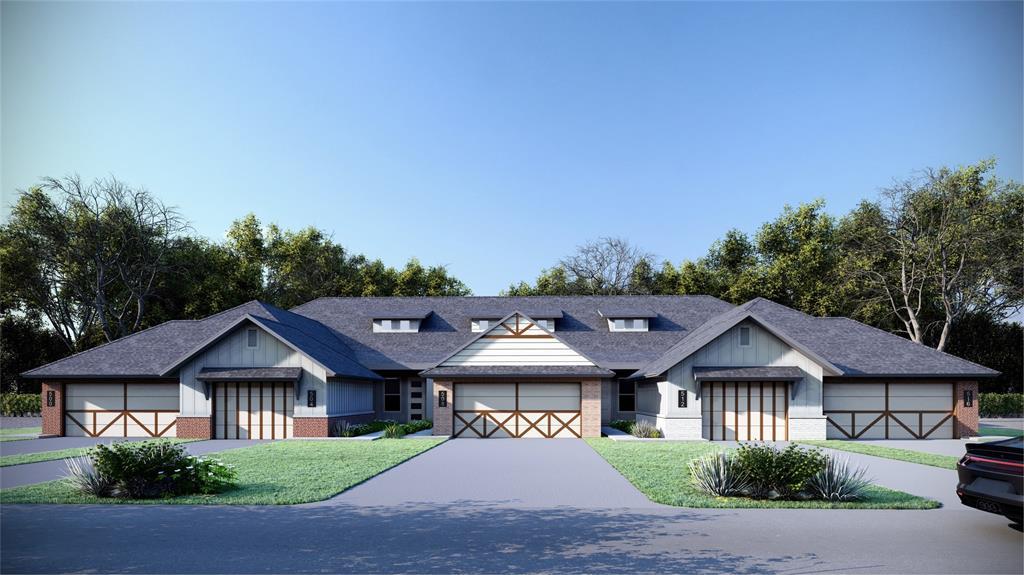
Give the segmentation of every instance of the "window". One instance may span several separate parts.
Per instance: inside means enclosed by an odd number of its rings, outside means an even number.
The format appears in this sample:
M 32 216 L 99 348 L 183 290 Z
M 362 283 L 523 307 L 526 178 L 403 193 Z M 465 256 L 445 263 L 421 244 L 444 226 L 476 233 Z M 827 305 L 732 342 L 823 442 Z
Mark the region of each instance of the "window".
M 420 380 L 414 380 L 410 381 L 410 386 L 413 388 L 421 388 L 422 386 L 422 381 Z
M 246 330 L 246 348 L 253 349 L 258 347 L 258 330 L 254 328 L 250 328 Z
M 402 333 L 414 333 L 419 331 L 420 324 L 420 320 L 416 319 L 376 319 L 373 323 L 373 332 L 379 332 Z
M 422 419 L 422 415 L 420 414 L 413 414 L 411 415 L 410 416 L 410 420 L 420 420 Z
M 471 323 L 471 332 L 481 332 L 486 331 L 496 323 L 494 320 L 484 319 L 474 319 Z
M 410 405 L 410 409 L 413 410 L 421 410 L 422 408 L 422 403 L 417 403 L 411 402 Z
M 549 331 L 555 331 L 555 319 L 539 319 L 534 321 L 538 326 L 543 328 Z
M 422 398 L 422 392 L 417 392 L 419 391 L 415 392 L 411 392 L 410 394 L 411 398 L 418 398 L 416 399 Z
M 397 412 L 401 411 L 401 384 L 399 379 L 387 379 L 384 383 L 384 412 Z
M 609 318 L 609 330 L 615 332 L 647 332 L 649 326 L 647 318 Z
M 751 327 L 739 327 L 739 347 L 751 347 Z
M 621 412 L 630 412 L 635 411 L 636 401 L 636 391 L 635 382 L 629 382 L 619 381 L 618 410 Z

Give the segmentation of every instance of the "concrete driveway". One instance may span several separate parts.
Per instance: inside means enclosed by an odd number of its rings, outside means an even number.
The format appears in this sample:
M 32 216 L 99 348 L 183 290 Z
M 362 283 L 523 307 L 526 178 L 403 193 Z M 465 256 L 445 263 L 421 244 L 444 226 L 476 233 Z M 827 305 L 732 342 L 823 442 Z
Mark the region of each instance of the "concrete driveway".
M 299 573 L 490 573 L 497 572 L 610 573 L 693 572 L 767 573 L 1022 573 L 1024 536 L 1001 518 L 955 505 L 933 511 L 683 509 L 652 504 L 636 492 L 582 441 L 466 440 L 445 443 L 327 502 L 300 506 L 233 507 L 139 506 L 43 506 L 7 505 L 0 509 L 0 572 Z M 884 476 L 929 477 L 927 492 L 945 490 L 945 470 L 905 463 L 886 469 Z
M 423 504 L 442 505 L 482 505 L 488 507 L 543 508 L 568 507 L 579 509 L 602 508 L 650 508 L 658 506 L 651 502 L 582 440 L 453 439 L 330 500 L 312 505 L 354 505 L 363 507 L 386 506 L 400 507 Z

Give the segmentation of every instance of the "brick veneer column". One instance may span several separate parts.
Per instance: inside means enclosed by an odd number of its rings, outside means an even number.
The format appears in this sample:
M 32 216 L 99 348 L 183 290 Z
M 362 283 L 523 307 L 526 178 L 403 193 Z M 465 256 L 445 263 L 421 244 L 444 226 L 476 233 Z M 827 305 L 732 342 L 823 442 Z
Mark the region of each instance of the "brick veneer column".
M 42 435 L 47 436 L 58 436 L 63 435 L 63 403 L 62 399 L 63 385 L 59 383 L 54 383 L 44 382 L 42 385 L 41 395 L 42 427 Z M 54 407 L 47 407 L 47 396 L 50 391 L 54 392 Z
M 601 380 L 588 380 L 581 382 L 582 437 L 601 437 Z
M 980 401 L 977 382 L 972 381 L 968 381 L 956 383 L 955 412 L 957 423 L 956 437 L 974 437 L 978 436 L 979 428 L 979 405 Z M 972 406 L 968 407 L 964 405 L 964 395 L 965 391 L 970 391 L 973 396 L 973 402 Z
M 328 437 L 330 428 L 329 418 L 325 417 L 297 417 L 293 419 L 293 431 L 294 437 Z
M 454 384 L 449 381 L 441 381 L 435 380 L 433 384 L 433 399 L 434 403 L 433 424 L 433 435 L 438 436 L 449 436 L 452 434 L 454 395 Z M 447 393 L 447 404 L 444 408 L 438 404 L 439 394 L 442 390 Z
M 201 439 L 212 439 L 212 417 L 187 417 L 179 416 L 176 421 L 176 437 L 180 438 Z

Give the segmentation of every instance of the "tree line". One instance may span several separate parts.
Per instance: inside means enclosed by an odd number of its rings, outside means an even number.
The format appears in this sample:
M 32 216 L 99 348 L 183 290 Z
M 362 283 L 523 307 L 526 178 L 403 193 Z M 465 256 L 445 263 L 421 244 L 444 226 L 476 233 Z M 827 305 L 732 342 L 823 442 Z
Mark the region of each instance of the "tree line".
M 863 201 L 849 213 L 839 218 L 829 215 L 822 200 L 785 208 L 780 216 L 762 225 L 752 236 L 733 229 L 712 244 L 705 256 L 676 264 L 667 260 L 658 265 L 654 256 L 620 238 L 603 238 L 588 243 L 543 272 L 532 282 L 513 284 L 504 292 L 510 295 L 708 294 L 736 304 L 761 296 L 816 316 L 846 316 L 1004 372 L 1000 379 L 982 384 L 986 391 L 1021 391 L 1024 333 L 1019 323 L 1006 321 L 1022 309 L 1024 289 L 1024 187 L 1014 181 L 1002 181 L 993 175 L 994 160 L 963 167 L 928 170 L 884 188 L 876 199 Z
M 993 160 L 968 166 L 931 170 L 895 183 L 839 219 L 828 214 L 822 200 L 788 208 L 751 235 L 733 229 L 712 244 L 705 256 L 676 264 L 664 261 L 621 238 L 603 238 L 584 244 L 530 282 L 513 283 L 504 293 L 510 295 L 708 294 L 736 304 L 761 296 L 813 315 L 845 315 L 1004 372 L 997 381 L 982 383 L 985 391 L 1020 390 L 1024 374 L 1021 324 L 1008 321 L 1024 304 L 1024 187 L 995 177 Z M 198 319 L 256 298 L 286 308 L 323 296 L 466 295 L 471 291 L 442 265 L 425 266 L 413 258 L 400 270 L 346 249 L 324 231 L 311 227 L 296 231 L 265 224 L 251 214 L 233 222 L 220 242 L 194 235 L 185 217 L 143 188 L 132 187 L 112 177 L 88 182 L 74 177 L 43 179 L 39 185 L 20 192 L 7 222 L 0 226 L 0 331 L 0 386 L 5 390 L 24 390 L 17 373 L 171 319 Z

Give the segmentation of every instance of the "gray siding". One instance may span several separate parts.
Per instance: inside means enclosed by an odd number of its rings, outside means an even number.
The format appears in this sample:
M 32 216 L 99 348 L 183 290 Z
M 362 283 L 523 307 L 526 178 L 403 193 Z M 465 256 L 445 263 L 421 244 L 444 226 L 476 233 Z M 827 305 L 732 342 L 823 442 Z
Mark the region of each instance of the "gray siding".
M 274 336 L 259 328 L 259 345 L 254 349 L 247 348 L 245 338 L 246 326 L 241 326 L 180 368 L 179 375 L 181 394 L 181 416 L 210 416 L 210 400 L 206 398 L 203 383 L 195 379 L 203 367 L 300 367 L 304 370 L 295 395 L 301 400 L 296 401 L 294 415 L 298 417 L 327 416 L 327 402 L 326 371 L 308 358 L 281 342 Z M 308 408 L 305 399 L 305 392 L 310 389 L 317 389 L 317 408 Z
M 374 413 L 373 392 L 374 382 L 343 380 L 330 380 L 327 385 L 328 389 L 327 402 L 327 416 L 344 416 L 368 414 Z

